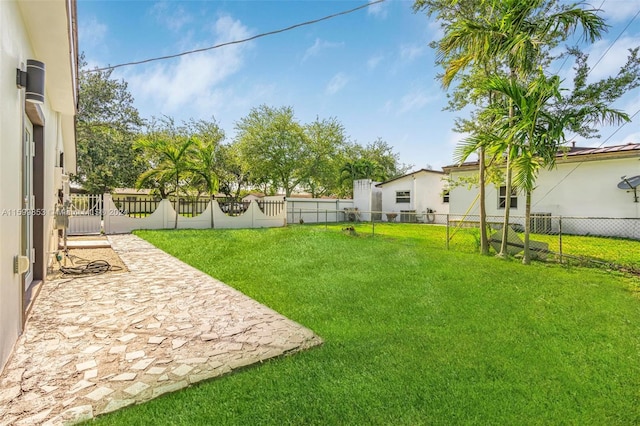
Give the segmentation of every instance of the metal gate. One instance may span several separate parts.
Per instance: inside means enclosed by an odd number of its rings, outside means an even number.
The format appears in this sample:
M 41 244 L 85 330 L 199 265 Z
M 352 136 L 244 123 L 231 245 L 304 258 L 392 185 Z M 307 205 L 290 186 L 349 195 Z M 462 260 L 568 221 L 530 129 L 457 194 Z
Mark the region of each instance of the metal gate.
M 71 204 L 69 208 L 69 226 L 67 230 L 67 235 L 76 235 L 97 234 L 101 233 L 102 229 L 103 199 L 102 194 L 71 194 Z

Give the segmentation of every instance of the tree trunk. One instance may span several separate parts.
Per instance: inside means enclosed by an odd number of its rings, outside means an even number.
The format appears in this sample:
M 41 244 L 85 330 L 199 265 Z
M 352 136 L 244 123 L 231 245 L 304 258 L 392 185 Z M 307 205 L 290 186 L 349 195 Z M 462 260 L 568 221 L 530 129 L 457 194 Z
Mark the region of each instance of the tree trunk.
M 485 193 L 486 179 L 485 149 L 485 147 L 481 145 L 479 155 L 479 173 L 480 209 L 480 247 L 482 255 L 489 255 L 489 248 L 487 232 L 486 213 Z
M 529 246 L 530 240 L 530 222 L 531 200 L 531 191 L 527 190 L 526 193 L 525 216 L 525 223 L 524 246 L 524 253 L 522 263 L 526 265 L 530 265 L 530 250 Z
M 176 173 L 176 192 L 175 211 L 176 215 L 175 218 L 174 229 L 177 229 L 178 220 L 179 212 L 179 192 L 178 188 L 179 182 L 179 175 L 180 174 Z
M 214 194 L 210 194 L 210 207 L 211 225 L 212 230 L 214 227 L 214 213 L 213 209 L 214 209 L 213 203 L 215 198 L 215 195 Z
M 508 243 L 507 239 L 508 233 L 510 214 L 510 206 L 512 186 L 512 174 L 510 160 L 510 153 L 511 145 L 509 144 L 507 148 L 506 177 L 504 216 L 502 234 L 502 239 L 501 244 L 500 251 L 497 256 L 503 258 L 508 257 Z

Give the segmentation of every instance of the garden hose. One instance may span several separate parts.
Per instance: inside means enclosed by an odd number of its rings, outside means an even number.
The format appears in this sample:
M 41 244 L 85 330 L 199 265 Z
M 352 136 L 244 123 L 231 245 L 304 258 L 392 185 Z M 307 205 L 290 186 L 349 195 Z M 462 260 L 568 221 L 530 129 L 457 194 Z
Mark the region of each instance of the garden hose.
M 68 267 L 61 264 L 61 256 L 55 256 L 59 264 L 60 270 L 63 274 L 70 275 L 88 275 L 105 273 L 109 271 L 118 271 L 123 269 L 119 266 L 115 266 L 104 260 L 89 261 L 75 256 L 74 257 L 87 263 L 85 265 Z M 67 255 L 67 257 L 71 257 Z

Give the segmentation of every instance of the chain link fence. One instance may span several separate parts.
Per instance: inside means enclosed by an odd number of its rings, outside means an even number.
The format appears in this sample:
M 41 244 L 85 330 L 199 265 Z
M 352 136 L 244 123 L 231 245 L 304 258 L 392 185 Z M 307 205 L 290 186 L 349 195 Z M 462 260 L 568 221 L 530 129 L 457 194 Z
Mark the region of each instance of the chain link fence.
M 530 234 L 530 251 L 532 258 L 545 261 L 607 267 L 640 273 L 640 218 L 572 217 L 555 216 L 537 213 L 529 218 Z M 365 212 L 347 208 L 342 210 L 297 209 L 289 218 L 289 223 L 324 225 L 326 229 L 369 235 L 406 236 L 418 238 L 424 246 L 465 252 L 480 252 L 480 218 L 476 215 L 441 214 L 429 211 L 421 213 L 409 212 Z M 507 250 L 511 256 L 523 256 L 526 218 L 512 215 L 509 220 L 509 228 L 507 234 Z M 487 216 L 486 221 L 491 253 L 499 252 L 502 239 L 503 216 Z M 362 217 L 371 218 L 363 222 Z

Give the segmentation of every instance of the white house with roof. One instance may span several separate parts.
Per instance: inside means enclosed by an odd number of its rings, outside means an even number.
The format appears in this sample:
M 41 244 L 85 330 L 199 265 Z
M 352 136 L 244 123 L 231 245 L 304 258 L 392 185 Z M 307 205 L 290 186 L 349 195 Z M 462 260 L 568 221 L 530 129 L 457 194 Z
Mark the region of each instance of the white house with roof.
M 640 175 L 640 143 L 597 148 L 587 148 L 573 147 L 566 153 L 557 153 L 556 167 L 550 170 L 540 170 L 532 196 L 532 213 L 542 216 L 588 218 L 601 218 L 620 219 L 618 225 L 607 224 L 610 230 L 597 229 L 597 221 L 592 221 L 589 228 L 572 230 L 576 233 L 583 233 L 640 238 L 640 215 L 640 204 L 633 189 L 622 182 Z M 469 162 L 458 166 L 448 166 L 443 168 L 453 183 L 450 192 L 450 213 L 454 215 L 479 215 L 479 187 L 471 185 L 454 183 L 471 179 L 478 174 L 478 162 Z M 488 185 L 486 189 L 486 207 L 488 216 L 503 216 L 506 197 L 504 186 Z M 525 194 L 516 190 L 510 198 L 512 217 L 524 216 Z M 557 227 L 557 223 L 549 222 L 549 226 Z M 573 232 L 565 227 L 564 231 Z M 636 193 L 640 192 L 640 188 L 636 188 Z
M 449 210 L 447 183 L 443 172 L 425 169 L 421 169 L 384 182 L 376 183 L 369 180 L 354 181 L 354 206 L 363 212 L 376 211 L 383 212 L 382 220 L 389 220 L 388 214 L 397 214 L 393 221 L 412 222 L 432 221 L 427 219 L 426 213 L 446 214 Z M 371 219 L 365 214 L 364 220 Z M 430 220 L 435 216 L 429 216 Z
M 0 71 L 0 143 L 2 147 L 0 163 L 0 233 L 2 240 L 0 247 L 0 370 L 4 366 L 18 337 L 22 332 L 27 314 L 38 287 L 46 278 L 47 267 L 58 242 L 58 233 L 54 225 L 54 213 L 64 195 L 63 189 L 68 181 L 67 174 L 75 172 L 75 117 L 77 102 L 77 53 L 76 0 L 24 1 L 6 0 L 0 2 L 0 53 L 2 57 Z

